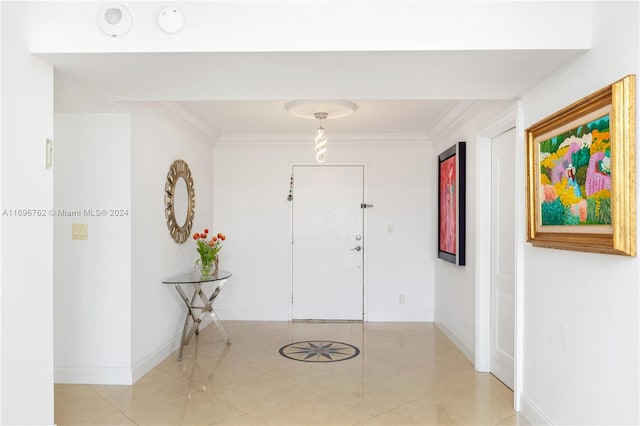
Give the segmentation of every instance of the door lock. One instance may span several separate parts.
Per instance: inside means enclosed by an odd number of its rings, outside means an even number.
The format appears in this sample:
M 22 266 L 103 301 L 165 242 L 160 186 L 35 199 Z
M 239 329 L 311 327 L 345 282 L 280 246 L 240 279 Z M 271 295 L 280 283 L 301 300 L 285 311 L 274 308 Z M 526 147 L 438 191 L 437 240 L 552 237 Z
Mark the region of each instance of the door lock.
M 362 249 L 362 247 L 361 246 L 357 246 L 353 248 L 350 250 L 361 251 Z

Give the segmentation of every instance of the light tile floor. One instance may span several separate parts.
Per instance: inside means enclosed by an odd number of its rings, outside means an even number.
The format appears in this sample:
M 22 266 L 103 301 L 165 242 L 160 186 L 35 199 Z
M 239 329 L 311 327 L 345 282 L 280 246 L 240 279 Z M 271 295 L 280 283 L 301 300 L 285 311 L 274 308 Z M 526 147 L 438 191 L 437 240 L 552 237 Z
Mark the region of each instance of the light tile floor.
M 457 425 L 522 425 L 527 423 L 512 410 L 513 393 L 492 375 L 477 372 L 461 352 L 431 323 L 329 323 L 224 321 L 233 344 L 226 346 L 214 324 L 208 327 L 186 347 L 182 362 L 177 362 L 177 351 L 132 386 L 88 385 L 55 385 L 55 420 L 58 425 Z M 313 363 L 291 360 L 279 355 L 278 349 L 286 344 L 306 340 L 330 340 L 352 344 L 362 351 L 357 357 L 339 362 Z

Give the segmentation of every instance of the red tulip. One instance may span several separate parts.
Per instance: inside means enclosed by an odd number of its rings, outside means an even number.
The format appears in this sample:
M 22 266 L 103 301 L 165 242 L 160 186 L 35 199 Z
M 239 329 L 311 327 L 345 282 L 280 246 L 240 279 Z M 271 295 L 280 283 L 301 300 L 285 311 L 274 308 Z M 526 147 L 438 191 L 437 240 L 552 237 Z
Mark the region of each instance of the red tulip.
M 214 238 L 213 236 L 211 241 L 216 242 L 218 238 L 214 236 Z
M 219 232 L 217 235 L 218 238 L 221 238 L 222 236 L 221 232 L 220 234 Z
M 209 230 L 205 228 L 204 231 L 205 234 L 208 234 L 209 232 Z
M 223 241 L 227 238 L 225 237 L 227 236 L 223 235 L 219 238 Z
M 200 238 L 200 235 L 197 233 L 196 232 L 193 236 L 194 240 L 196 240 Z

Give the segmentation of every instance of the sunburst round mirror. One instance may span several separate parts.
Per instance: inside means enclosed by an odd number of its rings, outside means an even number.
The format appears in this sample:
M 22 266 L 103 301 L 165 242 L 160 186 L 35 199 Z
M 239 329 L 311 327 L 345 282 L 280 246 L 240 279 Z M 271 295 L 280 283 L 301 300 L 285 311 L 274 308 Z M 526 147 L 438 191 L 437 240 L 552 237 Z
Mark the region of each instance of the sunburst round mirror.
M 165 186 L 165 215 L 168 229 L 173 240 L 177 243 L 182 244 L 189 238 L 193 224 L 195 209 L 195 196 L 193 180 L 190 169 L 185 161 L 181 160 L 176 160 L 172 164 L 167 175 Z

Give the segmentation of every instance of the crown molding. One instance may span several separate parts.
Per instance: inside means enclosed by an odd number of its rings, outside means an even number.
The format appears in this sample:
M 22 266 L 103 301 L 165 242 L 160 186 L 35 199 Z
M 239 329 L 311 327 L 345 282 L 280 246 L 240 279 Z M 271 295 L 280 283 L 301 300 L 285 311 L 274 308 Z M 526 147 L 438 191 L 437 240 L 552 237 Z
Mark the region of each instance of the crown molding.
M 392 146 L 396 147 L 405 146 L 433 146 L 425 134 L 419 133 L 398 133 L 396 134 L 339 134 L 327 135 L 329 146 L 338 147 L 369 146 Z M 220 137 L 216 145 L 218 147 L 229 147 L 252 146 L 258 145 L 263 146 L 290 146 L 305 147 L 313 145 L 313 134 L 228 134 Z
M 478 135 L 491 138 L 495 137 L 507 131 L 516 126 L 518 112 L 521 108 L 522 102 L 518 100 L 508 107 L 497 117 L 478 132 Z
M 437 121 L 437 123 L 428 133 L 429 140 L 434 141 L 438 141 L 445 139 L 466 123 L 470 119 L 482 108 L 483 102 L 481 101 L 469 101 L 465 100 L 459 102 L 451 108 L 443 113 Z
M 211 141 L 215 145 L 221 136 L 219 131 L 208 124 L 197 115 L 187 108 L 174 102 L 157 102 L 155 104 L 185 124 L 190 128 Z

